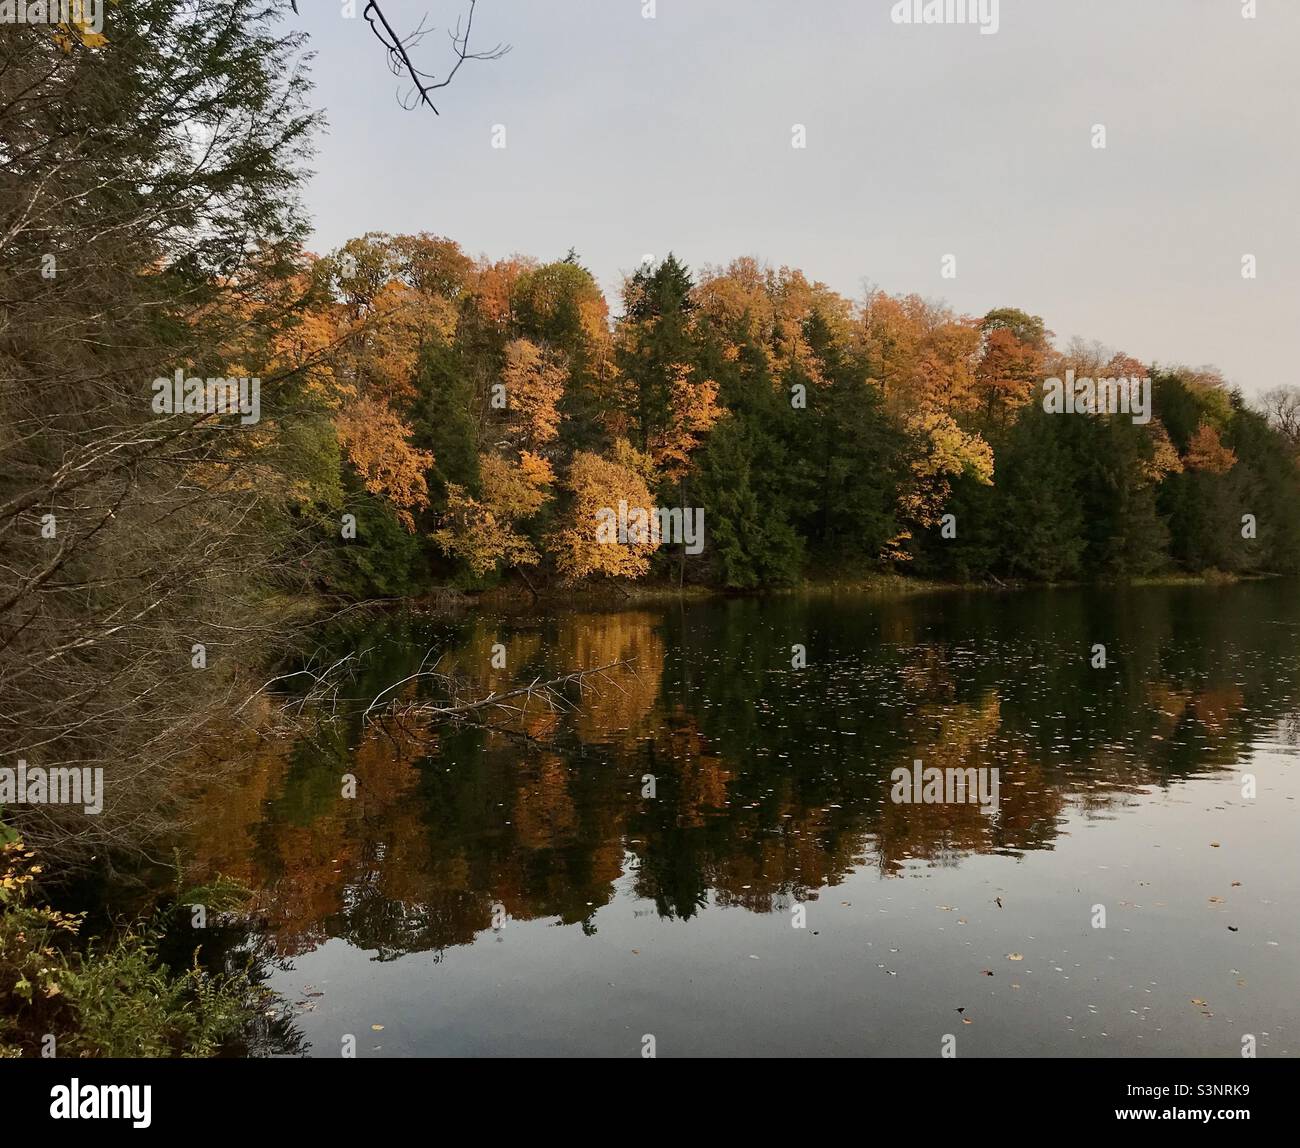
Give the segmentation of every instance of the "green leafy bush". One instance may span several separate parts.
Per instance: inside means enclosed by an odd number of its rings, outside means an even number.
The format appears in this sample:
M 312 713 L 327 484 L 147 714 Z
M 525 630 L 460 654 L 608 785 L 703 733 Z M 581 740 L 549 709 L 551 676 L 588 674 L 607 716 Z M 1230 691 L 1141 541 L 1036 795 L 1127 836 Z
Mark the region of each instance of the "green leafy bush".
M 68 914 L 35 902 L 34 883 L 41 871 L 34 854 L 13 840 L 0 847 L 0 1057 L 40 1056 L 54 1038 L 53 1051 L 59 1057 L 200 1057 L 216 1055 L 225 1043 L 238 1037 L 268 1004 L 269 994 L 243 972 L 214 973 L 200 966 L 197 948 L 184 968 L 170 964 L 159 955 L 171 911 L 122 930 L 110 939 L 82 943 L 83 914 Z M 231 896 L 232 886 L 226 884 L 186 896 L 215 908 Z

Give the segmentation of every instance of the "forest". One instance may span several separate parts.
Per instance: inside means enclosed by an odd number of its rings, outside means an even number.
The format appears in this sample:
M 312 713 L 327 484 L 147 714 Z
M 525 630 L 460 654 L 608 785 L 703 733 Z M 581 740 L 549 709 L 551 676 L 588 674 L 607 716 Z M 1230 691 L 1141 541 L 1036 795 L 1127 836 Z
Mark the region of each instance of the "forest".
M 417 594 L 432 581 L 479 590 L 513 574 L 550 586 L 604 577 L 656 577 L 734 590 L 785 586 L 818 572 L 890 569 L 953 581 L 1115 579 L 1175 571 L 1243 574 L 1294 571 L 1300 558 L 1293 392 L 1277 391 L 1257 410 L 1215 370 L 1146 364 L 1080 339 L 1057 349 L 1041 317 L 1011 306 L 965 317 L 936 302 L 873 291 L 852 302 L 796 269 L 769 267 L 748 256 L 694 273 L 673 255 L 627 275 L 615 313 L 576 254 L 548 264 L 526 257 L 472 260 L 448 238 L 368 234 L 303 267 L 303 327 L 325 347 L 347 344 L 322 383 L 342 461 L 334 502 L 360 506 L 357 546 L 333 551 L 321 578 L 348 593 Z M 686 546 L 593 545 L 597 513 L 620 504 L 702 508 L 708 542 L 697 556 Z M 1154 417 L 1048 413 L 1044 384 L 1067 376 L 1149 378 Z M 331 503 L 318 491 L 305 514 Z

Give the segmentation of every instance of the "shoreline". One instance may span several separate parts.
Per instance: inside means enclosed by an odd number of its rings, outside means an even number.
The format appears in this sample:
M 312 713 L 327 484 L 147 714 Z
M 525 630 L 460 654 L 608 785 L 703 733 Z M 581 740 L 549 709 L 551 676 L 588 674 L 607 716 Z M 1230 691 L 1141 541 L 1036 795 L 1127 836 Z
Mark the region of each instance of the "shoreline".
M 582 583 L 532 592 L 526 585 L 514 583 L 479 592 L 462 591 L 452 587 L 436 587 L 428 593 L 391 602 L 437 612 L 473 609 L 513 609 L 532 606 L 548 608 L 630 608 L 661 603 L 726 599 L 817 596 L 842 594 L 894 598 L 924 594 L 963 592 L 998 593 L 1045 589 L 1199 587 L 1215 587 L 1287 577 L 1276 573 L 1240 575 L 1209 570 L 1199 574 L 1174 573 L 1101 581 L 1038 582 L 1017 580 L 990 582 L 947 582 L 896 573 L 878 573 L 816 578 L 794 585 L 740 590 L 698 585 L 679 586 L 659 581 L 627 584 L 612 582 Z

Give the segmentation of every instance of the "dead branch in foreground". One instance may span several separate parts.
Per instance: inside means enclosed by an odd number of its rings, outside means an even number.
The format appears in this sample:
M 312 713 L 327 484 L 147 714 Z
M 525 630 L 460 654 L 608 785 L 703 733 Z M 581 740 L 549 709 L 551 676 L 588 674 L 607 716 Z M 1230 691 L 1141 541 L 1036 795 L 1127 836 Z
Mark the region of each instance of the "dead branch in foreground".
M 449 33 L 454 54 L 455 62 L 445 77 L 440 80 L 418 69 L 413 62 L 410 53 L 430 31 L 422 20 L 414 32 L 402 38 L 393 28 L 375 0 L 368 0 L 363 15 L 375 36 L 386 49 L 390 71 L 396 76 L 405 76 L 414 85 L 408 96 L 400 101 L 407 111 L 421 103 L 429 107 L 436 115 L 440 114 L 429 93 L 449 86 L 466 60 L 492 61 L 499 59 L 511 50 L 508 44 L 499 44 L 485 51 L 475 52 L 470 50 L 470 41 L 477 0 L 470 0 L 463 33 L 459 16 L 454 31 Z

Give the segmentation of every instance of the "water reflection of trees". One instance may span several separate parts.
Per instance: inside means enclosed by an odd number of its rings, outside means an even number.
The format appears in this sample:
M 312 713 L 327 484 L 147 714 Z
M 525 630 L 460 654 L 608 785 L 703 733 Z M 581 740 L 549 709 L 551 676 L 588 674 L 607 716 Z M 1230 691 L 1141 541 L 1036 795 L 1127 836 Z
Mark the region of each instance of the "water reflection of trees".
M 273 746 L 203 824 L 196 842 L 197 868 L 225 872 L 256 888 L 280 953 L 293 954 L 337 935 L 383 956 L 467 943 L 489 928 L 497 901 L 513 918 L 582 923 L 614 898 L 621 877 L 664 916 L 690 917 L 712 901 L 764 912 L 817 896 L 863 865 L 893 876 L 910 864 L 954 864 L 969 854 L 1051 849 L 1068 813 L 1116 817 L 1135 792 L 1243 761 L 1258 739 L 1294 740 L 1297 661 L 1289 627 L 1265 624 L 1298 612 L 1282 584 L 1213 589 L 918 597 L 856 606 L 819 598 L 748 601 L 531 620 L 477 618 L 454 624 L 394 623 L 374 643 L 387 652 L 356 696 L 409 673 L 433 644 L 447 649 L 441 666 L 495 690 L 553 670 L 636 658 L 636 675 L 573 715 L 526 715 L 519 728 L 549 742 L 526 746 L 469 727 L 423 732 L 341 722 L 295 745 Z M 889 801 L 889 771 L 917 759 L 934 766 L 997 766 L 1002 795 L 996 816 L 974 804 L 902 805 Z M 797 641 L 808 649 L 808 668 L 792 670 L 789 647 Z M 339 799 L 343 772 L 357 776 L 357 799 Z M 1091 647 L 1106 644 L 1109 669 L 1091 668 Z M 491 669 L 492 646 L 507 646 L 508 669 Z M 641 796 L 646 777 L 654 778 L 655 798 Z

